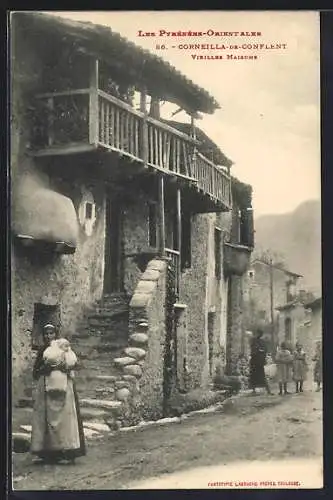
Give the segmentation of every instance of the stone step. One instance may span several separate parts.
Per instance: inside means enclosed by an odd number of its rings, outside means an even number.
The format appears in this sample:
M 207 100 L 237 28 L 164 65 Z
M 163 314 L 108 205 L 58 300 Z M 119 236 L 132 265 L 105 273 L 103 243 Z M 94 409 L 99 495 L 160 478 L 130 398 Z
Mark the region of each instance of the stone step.
M 100 342 L 96 344 L 78 344 L 75 352 L 79 355 L 80 352 L 94 352 L 92 351 L 101 352 L 109 352 L 120 351 L 128 346 L 128 339 L 118 339 L 114 341 Z M 73 344 L 73 348 L 75 347 Z
M 97 310 L 93 313 L 89 315 L 87 319 L 89 324 L 94 324 L 97 319 L 99 322 L 104 321 L 116 320 L 120 317 L 124 316 L 128 317 L 128 308 L 119 308 L 115 310 L 108 309 L 98 310 Z
M 84 425 L 85 428 L 93 430 L 99 432 L 103 433 L 106 432 L 108 433 L 110 431 L 109 426 L 103 423 L 98 422 L 94 421 L 90 421 L 92 422 L 85 422 Z
M 119 293 L 104 294 L 100 299 L 96 301 L 96 304 L 113 303 L 129 303 L 130 298 L 124 293 L 122 292 L 117 292 Z
M 102 409 L 90 407 L 86 407 L 82 406 L 80 409 L 81 416 L 84 421 L 104 422 L 105 418 L 109 418 L 109 412 Z
M 88 407 L 93 408 L 102 409 L 108 412 L 115 413 L 121 408 L 122 404 L 120 401 L 105 400 L 101 399 L 89 398 L 83 398 L 85 399 L 81 399 L 80 403 L 82 408 Z

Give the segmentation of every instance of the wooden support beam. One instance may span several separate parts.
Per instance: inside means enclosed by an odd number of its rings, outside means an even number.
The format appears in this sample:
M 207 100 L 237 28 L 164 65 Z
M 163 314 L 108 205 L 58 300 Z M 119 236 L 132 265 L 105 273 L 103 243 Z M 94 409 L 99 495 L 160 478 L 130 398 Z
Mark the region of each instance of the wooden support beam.
M 164 176 L 160 175 L 158 179 L 158 224 L 159 228 L 158 243 L 158 248 L 160 256 L 163 257 L 165 256 L 165 211 L 164 188 Z
M 90 65 L 90 79 L 89 102 L 89 143 L 96 146 L 98 144 L 99 136 L 99 121 L 98 98 L 99 70 L 99 62 L 97 58 L 92 58 Z
M 48 145 L 51 146 L 54 144 L 54 98 L 50 96 L 47 100 L 48 110 L 49 110 L 48 117 Z
M 189 175 L 191 176 L 195 176 L 192 171 L 196 171 L 197 153 L 197 149 L 195 145 L 193 148 L 192 162 L 191 160 L 190 165 L 190 170 Z M 193 114 L 191 114 L 191 137 L 195 140 L 196 140 L 196 136 L 195 119 Z
M 179 187 L 177 190 L 177 233 L 178 246 L 179 256 L 177 264 L 178 264 L 178 268 L 177 272 L 178 280 L 177 286 L 178 298 L 180 294 L 179 286 L 180 287 L 181 266 L 182 244 L 182 230 L 181 197 L 181 191 Z
M 191 135 L 194 140 L 196 140 L 196 134 L 195 123 L 195 119 L 193 115 L 191 115 Z

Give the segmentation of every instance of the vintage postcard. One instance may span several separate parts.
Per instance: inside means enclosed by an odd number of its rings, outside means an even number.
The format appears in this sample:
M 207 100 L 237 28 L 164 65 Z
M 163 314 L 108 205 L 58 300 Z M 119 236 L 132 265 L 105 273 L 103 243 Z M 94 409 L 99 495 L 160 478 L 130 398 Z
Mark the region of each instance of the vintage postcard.
M 322 343 L 320 133 L 320 28 L 318 11 L 275 11 L 92 11 L 60 12 L 18 11 L 10 13 L 11 133 L 11 237 L 12 413 L 13 489 L 18 490 L 261 489 L 319 489 L 323 487 L 322 392 Z

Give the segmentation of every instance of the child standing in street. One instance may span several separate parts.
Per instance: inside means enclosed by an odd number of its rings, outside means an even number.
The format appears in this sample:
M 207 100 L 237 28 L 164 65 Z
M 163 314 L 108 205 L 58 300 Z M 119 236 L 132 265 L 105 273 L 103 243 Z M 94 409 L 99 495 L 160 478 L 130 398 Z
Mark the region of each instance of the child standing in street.
M 321 341 L 317 341 L 316 344 L 316 351 L 314 356 L 311 360 L 315 362 L 314 371 L 314 381 L 316 382 L 317 386 L 317 387 L 316 391 L 320 391 L 321 387 L 322 379 L 322 348 Z
M 301 344 L 297 342 L 296 347 L 294 354 L 293 369 L 293 378 L 295 382 L 296 386 L 296 393 L 303 392 L 303 383 L 306 378 L 307 368 L 306 354 L 303 349 Z
M 287 387 L 288 382 L 291 380 L 291 373 L 293 361 L 293 357 L 288 349 L 285 342 L 282 342 L 280 348 L 277 353 L 275 359 L 277 367 L 277 378 L 279 385 L 279 395 L 285 394 L 289 394 Z

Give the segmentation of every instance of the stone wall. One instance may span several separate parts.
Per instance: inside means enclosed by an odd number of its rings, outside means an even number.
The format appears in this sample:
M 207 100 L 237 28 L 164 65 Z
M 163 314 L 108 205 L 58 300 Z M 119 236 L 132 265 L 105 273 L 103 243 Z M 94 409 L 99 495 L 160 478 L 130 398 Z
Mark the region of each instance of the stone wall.
M 112 384 L 115 389 L 115 403 L 120 405 L 120 409 L 116 408 L 116 417 L 118 424 L 123 426 L 136 424 L 141 420 L 159 419 L 163 414 L 163 382 L 165 327 L 166 313 L 165 309 L 166 297 L 166 272 L 167 264 L 165 260 L 154 259 L 149 262 L 146 270 L 142 275 L 131 299 L 129 317 L 129 346 L 124 349 L 123 356 L 115 359 L 114 363 L 118 370 L 118 375 L 114 377 Z
M 222 230 L 221 239 L 221 264 L 223 260 L 223 231 L 228 230 L 229 220 L 215 214 L 204 214 L 192 217 L 191 245 L 192 251 L 192 264 L 190 269 L 185 270 L 182 274 L 180 286 L 180 302 L 187 305 L 187 347 L 188 385 L 189 389 L 208 386 L 212 379 L 210 373 L 208 331 L 213 324 L 213 365 L 211 371 L 213 376 L 217 364 L 224 361 L 226 345 L 226 328 L 227 318 L 226 291 L 227 283 L 224 277 L 222 264 L 220 280 L 215 277 L 215 262 L 214 231 L 216 226 Z
M 208 259 L 210 239 L 210 216 L 206 215 L 197 215 L 192 217 L 191 241 L 192 257 L 191 268 L 185 270 L 182 274 L 180 285 L 180 302 L 184 303 L 188 306 L 187 315 L 187 362 L 189 373 L 189 389 L 200 387 L 203 383 L 208 384 L 209 379 L 208 366 L 208 336 L 207 329 L 208 297 Z
M 229 279 L 228 302 L 228 316 L 227 339 L 227 371 L 229 375 L 234 374 L 239 356 L 245 352 L 245 332 L 243 324 L 243 276 L 231 276 Z

